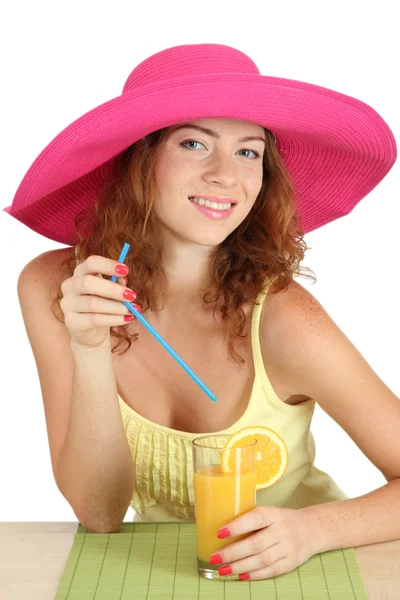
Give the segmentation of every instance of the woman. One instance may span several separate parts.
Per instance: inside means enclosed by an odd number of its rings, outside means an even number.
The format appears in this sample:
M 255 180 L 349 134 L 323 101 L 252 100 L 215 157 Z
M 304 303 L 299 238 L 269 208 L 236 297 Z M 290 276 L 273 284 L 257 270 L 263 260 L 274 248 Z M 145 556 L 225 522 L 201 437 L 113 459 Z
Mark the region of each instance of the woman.
M 358 100 L 311 84 L 262 76 L 251 59 L 234 48 L 213 43 L 171 47 L 148 58 L 131 71 L 121 95 L 97 107 L 67 127 L 41 153 L 23 179 L 8 213 L 39 233 L 68 246 L 34 258 L 19 275 L 18 290 L 23 317 L 40 376 L 54 477 L 80 522 L 94 532 L 117 532 L 130 503 L 138 520 L 193 520 L 191 439 L 206 432 L 231 432 L 257 423 L 272 428 L 287 442 L 290 466 L 278 484 L 258 492 L 256 509 L 225 525 L 229 536 L 252 531 L 249 537 L 226 547 L 217 559 L 245 578 L 262 579 L 290 571 L 318 552 L 394 539 L 400 534 L 389 515 L 400 508 L 399 398 L 382 382 L 313 296 L 294 280 L 294 275 L 307 276 L 300 266 L 305 251 L 304 234 L 346 214 L 381 181 L 396 160 L 396 145 L 389 127 L 373 109 Z M 309 429 L 316 401 L 344 429 L 388 480 L 387 486 L 350 500 L 328 475 L 314 467 L 315 446 Z M 184 371 L 132 317 L 122 300 L 136 301 L 148 320 L 217 396 L 220 402 L 212 404 Z M 124 267 L 116 260 L 125 241 L 132 245 Z

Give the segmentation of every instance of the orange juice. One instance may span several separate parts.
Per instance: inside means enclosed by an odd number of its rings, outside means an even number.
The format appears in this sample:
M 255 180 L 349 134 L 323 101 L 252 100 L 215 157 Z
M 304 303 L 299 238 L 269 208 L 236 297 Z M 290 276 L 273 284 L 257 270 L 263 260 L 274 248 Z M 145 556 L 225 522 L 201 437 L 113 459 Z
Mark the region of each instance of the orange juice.
M 197 557 L 201 561 L 208 563 L 210 555 L 231 543 L 246 536 L 239 536 L 222 539 L 216 538 L 217 531 L 235 518 L 252 509 L 256 506 L 256 483 L 254 471 L 235 474 L 227 473 L 221 470 L 221 465 L 204 466 L 194 473 L 195 512 Z M 211 564 L 208 568 L 215 568 Z

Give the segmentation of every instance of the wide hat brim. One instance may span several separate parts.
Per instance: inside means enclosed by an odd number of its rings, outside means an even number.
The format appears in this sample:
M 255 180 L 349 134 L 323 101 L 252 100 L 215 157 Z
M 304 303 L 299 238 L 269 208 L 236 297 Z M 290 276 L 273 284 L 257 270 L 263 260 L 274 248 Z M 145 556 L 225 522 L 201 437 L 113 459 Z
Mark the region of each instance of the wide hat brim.
M 157 129 L 192 120 L 215 117 L 235 119 L 259 124 L 275 133 L 277 146 L 294 185 L 296 202 L 301 226 L 306 233 L 348 214 L 385 176 L 394 164 L 397 154 L 395 139 L 388 125 L 374 109 L 360 100 L 314 84 L 250 73 L 216 73 L 204 75 L 178 77 L 127 91 L 91 110 L 62 130 L 44 149 L 34 161 L 21 182 L 11 205 L 3 210 L 39 234 L 66 245 L 76 245 L 75 217 L 83 208 L 94 203 L 102 189 L 116 157 L 130 145 Z

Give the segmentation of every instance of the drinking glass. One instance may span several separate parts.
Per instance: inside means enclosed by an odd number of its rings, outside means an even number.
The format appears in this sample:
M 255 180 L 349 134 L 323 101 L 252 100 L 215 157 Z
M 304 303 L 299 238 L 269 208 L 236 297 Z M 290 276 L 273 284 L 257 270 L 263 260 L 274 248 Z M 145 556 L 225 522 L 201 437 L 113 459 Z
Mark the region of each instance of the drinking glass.
M 238 580 L 238 575 L 220 576 L 217 571 L 222 565 L 210 565 L 209 560 L 211 555 L 237 540 L 245 537 L 250 534 L 220 539 L 216 536 L 218 530 L 237 517 L 256 507 L 256 474 L 255 470 L 256 458 L 255 449 L 257 441 L 253 439 L 245 441 L 242 446 L 230 449 L 223 448 L 230 436 L 225 434 L 215 434 L 195 438 L 192 442 L 196 537 L 197 562 L 199 574 L 208 579 Z

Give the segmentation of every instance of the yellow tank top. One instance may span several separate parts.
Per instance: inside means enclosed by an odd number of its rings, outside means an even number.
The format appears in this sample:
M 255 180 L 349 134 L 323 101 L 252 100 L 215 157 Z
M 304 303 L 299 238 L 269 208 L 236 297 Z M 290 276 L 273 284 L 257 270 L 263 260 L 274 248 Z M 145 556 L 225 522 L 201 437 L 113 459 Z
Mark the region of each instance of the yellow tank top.
M 280 400 L 272 388 L 264 366 L 259 337 L 259 327 L 262 308 L 267 290 L 260 292 L 253 310 L 251 328 L 251 340 L 255 371 L 255 377 L 247 409 L 239 420 L 230 427 L 215 433 L 232 433 L 242 428 L 257 424 L 272 428 L 284 439 L 288 449 L 288 467 L 282 479 L 270 488 L 257 491 L 257 505 L 269 505 L 296 508 L 348 498 L 329 475 L 314 466 L 315 446 L 310 427 L 316 401 L 311 399 L 299 405 L 289 405 Z M 196 437 L 203 434 L 185 432 L 159 425 L 143 417 L 126 404 L 118 394 L 121 414 L 136 471 L 136 485 L 130 504 L 135 512 L 133 521 L 194 521 L 193 471 L 191 442 Z

